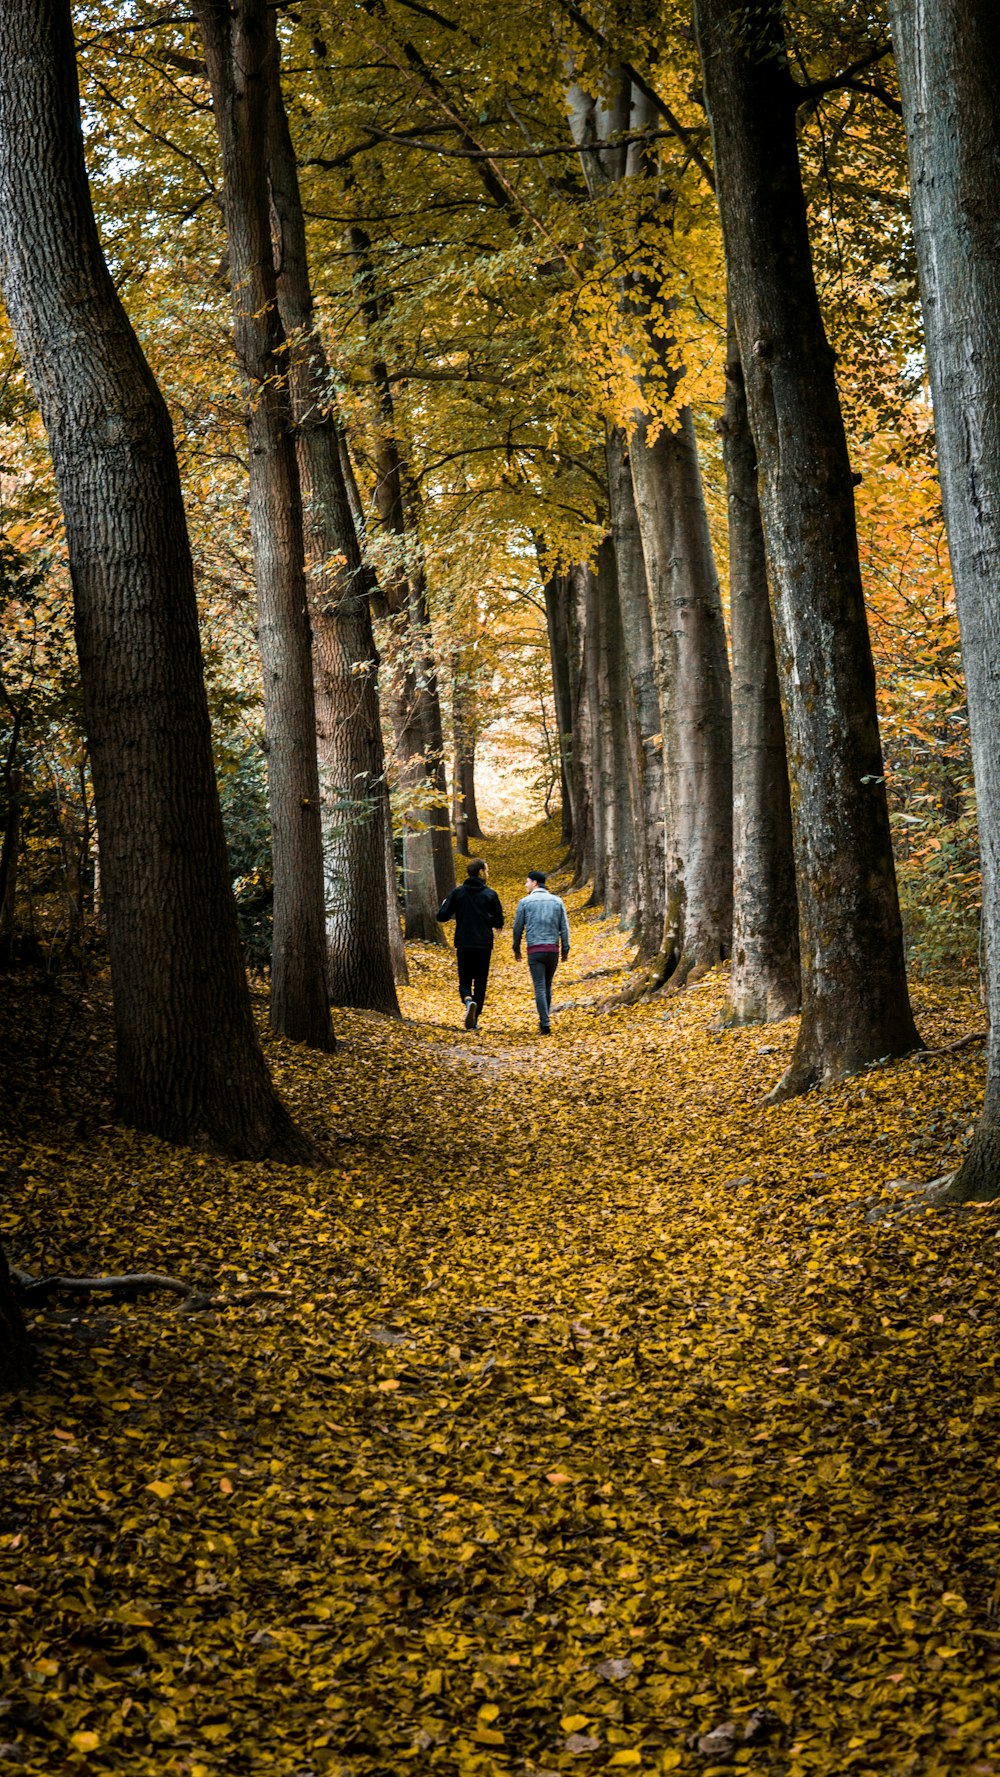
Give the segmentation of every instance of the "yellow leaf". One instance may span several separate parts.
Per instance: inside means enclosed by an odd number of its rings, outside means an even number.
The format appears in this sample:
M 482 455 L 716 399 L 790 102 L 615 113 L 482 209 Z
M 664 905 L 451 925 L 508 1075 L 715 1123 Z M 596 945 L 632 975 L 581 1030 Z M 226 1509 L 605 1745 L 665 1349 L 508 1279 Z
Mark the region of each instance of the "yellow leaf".
M 150 1491 L 158 1498 L 165 1501 L 172 1497 L 175 1490 L 175 1482 L 158 1480 L 148 1484 L 146 1490 Z
M 70 1743 L 75 1750 L 82 1753 L 87 1753 L 96 1750 L 100 1743 L 100 1736 L 93 1730 L 79 1730 L 71 1736 Z
M 641 1765 L 641 1755 L 636 1749 L 622 1749 L 613 1754 L 609 1762 L 610 1767 L 634 1767 Z
M 562 1717 L 560 1721 L 560 1728 L 567 1733 L 579 1732 L 586 1728 L 591 1718 L 580 1714 L 573 1714 Z

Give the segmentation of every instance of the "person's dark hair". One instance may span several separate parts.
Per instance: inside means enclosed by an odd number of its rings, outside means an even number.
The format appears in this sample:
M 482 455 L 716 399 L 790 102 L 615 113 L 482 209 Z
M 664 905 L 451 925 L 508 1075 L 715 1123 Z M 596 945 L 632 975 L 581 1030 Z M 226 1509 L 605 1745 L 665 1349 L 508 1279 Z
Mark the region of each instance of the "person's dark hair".
M 542 886 L 546 885 L 547 877 L 545 872 L 537 869 L 532 869 L 527 872 L 528 878 L 535 881 Z
M 483 858 L 475 859 L 469 861 L 466 867 L 468 877 L 479 877 L 486 868 L 486 862 Z

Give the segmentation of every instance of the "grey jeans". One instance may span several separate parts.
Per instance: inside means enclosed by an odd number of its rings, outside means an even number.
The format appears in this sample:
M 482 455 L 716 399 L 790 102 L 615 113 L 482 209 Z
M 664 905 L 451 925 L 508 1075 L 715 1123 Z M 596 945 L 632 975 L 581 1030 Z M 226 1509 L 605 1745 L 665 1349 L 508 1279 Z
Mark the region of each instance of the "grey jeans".
M 545 1032 L 549 1027 L 553 979 L 559 958 L 554 954 L 540 954 L 527 959 L 534 990 L 539 1019 L 540 1028 Z

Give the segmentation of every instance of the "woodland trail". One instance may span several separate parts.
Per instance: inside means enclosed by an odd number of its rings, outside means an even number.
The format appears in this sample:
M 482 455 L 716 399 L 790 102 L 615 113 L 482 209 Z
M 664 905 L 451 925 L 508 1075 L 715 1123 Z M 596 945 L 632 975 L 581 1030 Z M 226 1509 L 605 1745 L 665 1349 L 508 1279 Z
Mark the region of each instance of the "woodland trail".
M 679 997 L 599 1017 L 582 1006 L 556 1014 L 552 1040 L 537 1038 L 527 970 L 509 957 L 509 925 L 527 866 L 555 860 L 549 832 L 484 846 L 508 916 L 481 1031 L 462 1031 L 452 952 L 415 946 L 403 1023 L 340 1013 L 335 1057 L 270 1045 L 282 1093 L 335 1156 L 329 1173 L 220 1162 L 65 1114 L 4 1140 L 3 1165 L 14 1168 L 2 1226 L 14 1260 L 36 1272 L 156 1268 L 244 1296 L 236 1307 L 185 1316 L 162 1301 L 46 1308 L 34 1318 L 44 1357 L 40 1387 L 7 1408 L 0 1490 L 7 1666 L 0 1753 L 37 1777 L 68 1771 L 213 1777 L 394 1777 L 401 1769 L 485 1777 L 560 1771 L 912 1773 L 1000 1772 L 997 1325 L 999 1208 L 913 1214 L 885 1180 L 943 1171 L 979 1105 L 980 1050 L 908 1061 L 785 1106 L 761 1106 L 791 1049 L 795 1026 L 713 1033 L 725 981 L 711 977 Z M 606 994 L 625 958 L 621 935 L 570 896 L 572 958 L 556 977 L 556 1004 Z M 943 1044 L 981 1022 L 971 995 L 924 988 L 916 995 L 925 1041 Z

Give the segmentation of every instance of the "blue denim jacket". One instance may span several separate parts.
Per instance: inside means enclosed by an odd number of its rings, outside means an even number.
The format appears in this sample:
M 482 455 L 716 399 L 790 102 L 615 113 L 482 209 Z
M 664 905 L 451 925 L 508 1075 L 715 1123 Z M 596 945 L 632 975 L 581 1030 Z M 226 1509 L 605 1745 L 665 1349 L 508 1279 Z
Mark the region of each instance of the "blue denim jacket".
M 516 953 L 520 949 L 522 936 L 526 936 L 529 950 L 538 947 L 554 948 L 561 947 L 563 960 L 569 955 L 570 938 L 567 914 L 562 900 L 542 886 L 523 898 L 518 904 L 513 927 L 513 946 Z

